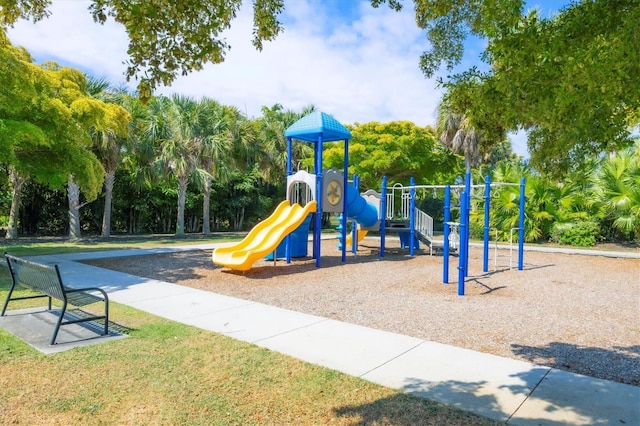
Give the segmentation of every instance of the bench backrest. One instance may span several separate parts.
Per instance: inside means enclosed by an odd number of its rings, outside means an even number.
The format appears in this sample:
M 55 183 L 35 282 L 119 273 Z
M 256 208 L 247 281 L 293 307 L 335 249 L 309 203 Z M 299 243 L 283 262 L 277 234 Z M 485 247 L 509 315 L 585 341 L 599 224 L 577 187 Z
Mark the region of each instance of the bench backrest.
M 66 300 L 66 296 L 63 290 L 63 286 L 59 271 L 57 266 L 50 266 L 40 264 L 6 254 L 5 255 L 9 266 L 10 272 L 15 283 L 34 290 L 40 291 L 54 298 L 62 301 Z

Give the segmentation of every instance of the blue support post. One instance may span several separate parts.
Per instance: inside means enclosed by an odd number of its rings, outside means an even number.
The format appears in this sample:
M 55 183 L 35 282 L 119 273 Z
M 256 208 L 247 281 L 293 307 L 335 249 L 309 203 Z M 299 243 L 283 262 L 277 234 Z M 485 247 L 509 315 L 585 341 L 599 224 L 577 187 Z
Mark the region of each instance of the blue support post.
M 415 201 L 416 196 L 415 181 L 412 176 L 410 179 L 410 189 L 409 196 L 410 194 L 409 205 L 409 221 L 410 235 L 409 242 L 410 246 L 409 251 L 410 257 L 414 257 L 415 245 Z
M 459 227 L 460 228 L 459 235 L 460 233 L 459 255 L 458 278 L 458 295 L 460 296 L 464 295 L 465 287 L 465 278 L 467 275 L 467 271 L 465 270 L 466 264 L 465 259 L 468 257 L 467 246 L 465 242 L 467 237 L 467 227 L 466 222 L 463 218 L 468 214 L 467 210 L 467 206 L 465 201 L 467 196 L 464 191 L 461 198 L 460 213 L 461 219 Z
M 316 166 L 315 170 L 316 176 L 316 193 L 318 194 L 317 209 L 314 230 L 314 240 L 316 260 L 316 267 L 320 267 L 321 247 L 321 229 L 322 223 L 323 193 L 322 178 L 323 174 L 322 169 L 322 138 L 320 135 L 318 138 L 316 150 Z
M 489 256 L 490 220 L 490 210 L 491 180 L 489 175 L 485 176 L 484 215 L 484 234 L 483 257 L 483 272 L 488 272 Z
M 384 257 L 385 249 L 386 220 L 387 202 L 387 177 L 383 176 L 382 180 L 381 197 L 381 209 L 380 238 L 380 257 Z
M 316 178 L 316 194 L 318 198 L 317 203 L 316 212 L 313 217 L 312 221 L 313 225 L 312 248 L 312 258 L 315 259 L 318 257 L 316 241 L 316 217 L 320 200 L 322 197 L 322 192 L 318 188 L 318 183 Z M 318 175 L 317 174 L 318 166 L 317 151 L 318 143 L 316 140 L 314 143 L 314 153 L 313 166 L 314 174 Z
M 352 223 L 352 228 L 351 232 L 352 236 L 352 245 L 351 249 L 353 254 L 357 254 L 357 243 L 358 245 L 357 236 L 357 221 L 353 220 Z M 359 192 L 360 181 L 359 176 L 354 174 L 353 180 L 354 182 L 354 188 L 355 186 L 357 192 Z
M 443 257 L 443 283 L 447 284 L 449 281 L 449 235 L 450 231 L 449 227 L 450 217 L 450 196 L 451 192 L 449 184 L 445 188 L 444 211 L 444 242 Z
M 287 140 L 287 177 L 293 174 L 292 169 L 292 138 L 288 137 Z M 290 234 L 286 236 L 285 250 L 286 258 L 286 263 L 289 264 L 291 263 L 291 238 Z M 290 195 L 287 191 L 286 198 L 290 200 Z M 276 256 L 274 252 L 274 261 L 275 263 Z M 286 185 L 287 189 L 288 192 L 288 185 Z
M 465 224 L 466 230 L 465 237 L 464 241 L 461 237 L 461 244 L 463 243 L 466 247 L 465 251 L 464 264 L 465 278 L 468 274 L 468 263 L 469 241 L 469 223 L 470 204 L 472 188 L 471 187 L 471 173 L 467 172 L 465 175 L 465 190 L 466 196 L 461 199 L 461 206 L 463 202 L 465 205 L 465 215 L 461 215 L 461 222 Z
M 347 202 L 348 180 L 348 152 L 349 140 L 345 138 L 344 147 L 344 153 L 343 176 L 343 203 L 342 226 L 343 227 L 342 234 L 342 240 L 344 243 L 342 248 L 341 259 L 344 264 L 346 261 L 346 238 L 347 216 Z
M 519 220 L 519 238 L 518 245 L 519 243 L 518 256 L 518 270 L 523 270 L 523 262 L 525 230 L 525 178 L 523 177 L 520 182 L 520 200 L 519 207 L 520 205 Z

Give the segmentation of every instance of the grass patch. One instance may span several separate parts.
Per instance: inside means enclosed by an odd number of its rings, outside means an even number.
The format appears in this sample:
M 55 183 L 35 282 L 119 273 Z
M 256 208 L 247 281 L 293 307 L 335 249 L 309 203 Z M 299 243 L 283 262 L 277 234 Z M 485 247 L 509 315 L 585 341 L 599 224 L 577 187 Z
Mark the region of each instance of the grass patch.
M 179 424 L 200 425 L 291 424 L 384 425 L 444 424 L 487 425 L 498 423 L 447 406 L 404 394 L 328 369 L 308 364 L 284 355 L 221 335 L 160 318 L 117 303 L 111 303 L 111 319 L 131 329 L 129 338 L 50 355 L 42 354 L 8 333 L 0 329 L 0 424 Z M 9 284 L 7 268 L 0 268 L 0 302 L 5 300 Z M 37 305 L 38 301 L 12 302 L 12 310 Z
M 106 239 L 95 237 L 89 237 L 74 241 L 64 238 L 23 238 L 15 240 L 4 240 L 0 248 L 1 253 L 7 252 L 17 256 L 28 256 L 72 253 L 77 252 L 152 248 L 178 246 L 213 243 L 217 243 L 241 239 L 244 234 L 234 233 L 219 233 L 211 236 L 204 236 L 200 234 L 187 235 L 183 237 L 177 237 L 172 235 L 144 236 L 117 236 Z

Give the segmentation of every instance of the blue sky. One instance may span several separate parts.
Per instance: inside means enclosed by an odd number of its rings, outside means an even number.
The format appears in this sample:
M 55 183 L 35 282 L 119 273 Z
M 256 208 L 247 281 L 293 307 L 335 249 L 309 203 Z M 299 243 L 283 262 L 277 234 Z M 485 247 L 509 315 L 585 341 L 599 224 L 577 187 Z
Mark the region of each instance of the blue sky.
M 172 86 L 160 88 L 159 92 L 164 94 L 179 93 L 197 98 L 206 96 L 237 107 L 252 117 L 259 116 L 261 107 L 280 103 L 287 109 L 298 110 L 311 104 L 330 114 L 343 123 L 378 121 L 409 120 L 421 126 L 434 125 L 437 105 L 442 94 L 434 79 L 425 79 L 418 66 L 420 53 L 428 48 L 427 36 L 415 26 L 411 1 L 405 1 L 405 10 L 398 14 L 384 5 L 374 10 L 368 0 L 286 0 L 283 21 L 286 30 L 274 41 L 266 43 L 262 52 L 257 52 L 251 44 L 252 25 L 251 2 L 246 1 L 225 37 L 232 47 L 223 64 L 206 66 L 202 71 L 178 78 Z M 21 21 L 8 31 L 11 43 L 25 47 L 38 61 L 55 60 L 61 64 L 78 68 L 97 77 L 104 77 L 116 85 L 123 84 L 127 46 L 127 37 L 123 27 L 112 20 L 103 25 L 94 24 L 87 9 L 89 2 L 83 0 L 65 1 L 53 1 L 52 16 L 36 24 Z M 481 39 L 467 41 L 463 67 L 478 64 L 484 43 Z M 566 2 L 547 0 L 529 0 L 526 7 L 538 7 L 544 17 L 553 13 Z M 526 155 L 525 135 L 512 135 L 514 150 L 521 155 Z M 135 88 L 135 81 L 127 85 Z

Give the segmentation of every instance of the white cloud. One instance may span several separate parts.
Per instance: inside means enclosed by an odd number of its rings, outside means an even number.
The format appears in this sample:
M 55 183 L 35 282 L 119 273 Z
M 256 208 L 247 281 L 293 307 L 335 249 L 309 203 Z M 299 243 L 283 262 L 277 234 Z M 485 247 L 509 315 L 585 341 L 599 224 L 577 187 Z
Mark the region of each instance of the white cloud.
M 104 25 L 94 23 L 88 10 L 89 3 L 85 1 L 57 1 L 52 4 L 51 8 L 52 16 L 35 24 L 25 21 L 20 21 L 12 28 L 8 29 L 8 36 L 13 44 L 23 46 L 40 62 L 47 60 L 55 60 L 61 64 L 79 68 L 90 72 L 97 77 L 105 77 L 114 84 L 125 81 L 124 73 L 126 68 L 123 63 L 127 58 L 127 51 L 128 41 L 124 27 L 112 20 Z
M 262 52 L 257 52 L 251 44 L 252 30 L 251 3 L 245 4 L 225 36 L 232 47 L 224 63 L 206 66 L 202 71 L 178 78 L 171 87 L 160 89 L 160 93 L 179 93 L 197 98 L 206 96 L 237 107 L 254 117 L 259 116 L 261 107 L 280 103 L 286 108 L 297 110 L 312 104 L 345 123 L 377 121 L 410 120 L 419 125 L 433 124 L 440 95 L 433 80 L 426 80 L 418 67 L 419 54 L 427 47 L 426 38 L 415 25 L 412 9 L 397 13 L 383 7 L 374 10 L 367 1 L 359 3 L 355 20 L 349 21 L 330 15 L 321 2 L 309 1 L 286 2 L 285 30 L 275 41 L 266 43 Z M 105 26 L 94 23 L 87 9 L 89 1 L 58 2 L 52 4 L 52 16 L 36 24 L 22 21 L 7 32 L 13 44 L 25 46 L 39 61 L 55 60 L 62 64 L 77 67 L 93 75 L 106 78 L 115 84 L 123 83 L 128 40 L 123 27 L 111 20 Z

